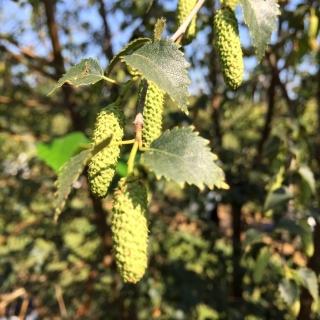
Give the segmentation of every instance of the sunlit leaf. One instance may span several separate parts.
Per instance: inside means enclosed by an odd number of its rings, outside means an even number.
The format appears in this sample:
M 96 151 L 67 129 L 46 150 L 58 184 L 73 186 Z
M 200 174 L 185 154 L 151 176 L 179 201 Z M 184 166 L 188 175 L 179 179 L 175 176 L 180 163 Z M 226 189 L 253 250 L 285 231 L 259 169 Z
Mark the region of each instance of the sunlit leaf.
M 300 309 L 300 303 L 299 305 L 300 299 L 300 289 L 298 285 L 295 281 L 288 279 L 284 278 L 280 281 L 279 285 L 279 289 L 281 296 L 291 310 L 296 314 L 296 309 Z
M 314 175 L 310 168 L 307 166 L 301 166 L 298 168 L 298 172 L 300 175 L 305 181 L 309 186 L 313 194 L 315 194 L 315 180 Z
M 151 42 L 151 39 L 147 38 L 139 38 L 130 42 L 117 53 L 111 60 L 106 72 L 108 75 L 119 60 L 120 62 L 120 58 L 125 55 L 131 51 L 135 50 L 139 48 L 143 45 L 148 42 Z
M 73 157 L 62 167 L 57 180 L 56 184 L 57 188 L 56 197 L 57 197 L 56 204 L 56 208 L 54 220 L 56 221 L 64 206 L 66 200 L 71 190 L 72 186 L 76 181 L 80 175 L 84 168 L 87 163 L 91 157 L 91 149 L 83 151 L 77 155 Z
M 198 133 L 194 132 L 192 127 L 176 128 L 170 131 L 168 130 L 152 143 L 149 150 L 143 153 L 142 159 L 149 168 L 154 171 L 157 177 L 162 176 L 168 180 L 172 180 L 183 186 L 184 183 L 193 184 L 202 189 L 206 185 L 210 188 L 216 186 L 219 188 L 229 188 L 224 181 L 224 176 L 222 170 L 214 162 L 217 158 L 207 147 L 208 141 L 198 136 Z
M 276 209 L 287 204 L 288 201 L 293 198 L 293 195 L 286 186 L 284 186 L 275 190 L 270 194 L 268 196 L 267 201 L 266 199 L 265 210 L 267 211 L 271 209 Z
M 57 221 L 58 217 L 60 214 L 63 208 L 73 185 L 76 181 L 80 175 L 86 165 L 90 159 L 104 148 L 108 146 L 112 139 L 111 135 L 93 148 L 85 150 L 73 157 L 65 164 L 61 167 L 56 184 L 57 189 L 56 196 L 56 208 L 54 220 Z
M 50 95 L 53 91 L 62 86 L 66 83 L 76 86 L 93 84 L 103 79 L 104 77 L 104 73 L 102 68 L 99 64 L 97 59 L 90 58 L 86 59 L 82 59 L 81 62 L 68 69 L 66 73 L 59 80 L 57 84 L 49 94 Z
M 244 22 L 248 25 L 251 34 L 253 38 L 253 42 L 256 49 L 256 54 L 259 62 L 264 55 L 267 46 L 271 39 L 271 33 L 277 29 L 277 17 L 280 13 L 278 4 L 276 0 L 240 0 L 240 3 L 243 9 Z
M 256 265 L 254 270 L 253 271 L 253 279 L 256 284 L 259 284 L 262 280 L 265 274 L 265 271 L 270 259 L 271 255 L 269 248 L 270 247 L 264 246 L 260 251 L 258 257 L 256 261 Z
M 317 276 L 314 271 L 308 268 L 300 268 L 298 271 L 298 275 L 299 275 L 302 281 L 303 286 L 307 289 L 314 300 L 314 301 L 318 301 L 319 294 L 318 291 L 318 283 Z
M 286 231 L 292 234 L 300 234 L 298 235 L 304 234 L 306 233 L 302 227 L 295 222 L 295 221 L 284 218 L 283 217 L 275 226 L 275 232 L 281 232 Z
M 183 53 L 179 50 L 177 45 L 173 41 L 168 38 L 166 38 L 145 45 L 137 50 L 131 55 L 122 57 L 122 60 L 126 62 L 131 68 L 137 70 L 148 80 L 153 82 L 162 90 L 168 93 L 171 97 L 185 113 L 189 113 L 187 108 L 188 102 L 187 98 L 188 94 L 188 86 L 190 82 L 186 68 L 190 65 L 185 59 Z
M 64 164 L 80 149 L 81 145 L 87 144 L 91 141 L 81 132 L 74 132 L 67 135 L 62 138 L 56 138 L 49 142 L 41 143 L 37 144 L 37 156 L 41 159 L 49 166 L 58 174 L 59 172 L 59 168 Z

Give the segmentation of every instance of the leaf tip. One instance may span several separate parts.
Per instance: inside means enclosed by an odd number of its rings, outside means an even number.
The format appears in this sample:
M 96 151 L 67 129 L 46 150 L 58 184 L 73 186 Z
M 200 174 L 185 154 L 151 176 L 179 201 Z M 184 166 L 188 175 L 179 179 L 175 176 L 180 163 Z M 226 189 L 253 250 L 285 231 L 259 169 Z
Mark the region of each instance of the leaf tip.
M 222 180 L 219 186 L 219 188 L 226 190 L 229 190 L 230 188 L 230 186 L 226 183 L 223 181 Z

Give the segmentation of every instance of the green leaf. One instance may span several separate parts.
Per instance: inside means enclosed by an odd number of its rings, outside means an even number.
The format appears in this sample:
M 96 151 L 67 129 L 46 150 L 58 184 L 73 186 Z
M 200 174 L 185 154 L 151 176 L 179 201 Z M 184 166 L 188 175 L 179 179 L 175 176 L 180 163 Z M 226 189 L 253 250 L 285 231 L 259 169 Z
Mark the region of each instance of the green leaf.
M 315 272 L 308 268 L 300 268 L 298 271 L 298 273 L 302 281 L 303 286 L 307 289 L 314 300 L 314 301 L 318 301 L 319 294 L 318 291 L 318 284 L 317 277 L 315 273 Z
M 92 155 L 90 149 L 83 151 L 77 155 L 73 157 L 62 167 L 56 182 L 57 189 L 56 196 L 57 197 L 56 204 L 56 208 L 54 220 L 57 221 L 59 215 L 64 206 L 66 200 L 71 190 L 72 184 L 74 184 L 80 175 L 88 161 L 90 160 Z
M 299 225 L 304 229 L 305 233 L 300 235 L 301 239 L 302 251 L 309 257 L 313 256 L 314 252 L 314 245 L 313 234 L 310 226 L 308 223 L 308 222 L 307 218 L 304 218 L 300 220 Z
M 247 230 L 245 235 L 245 239 L 242 245 L 242 246 L 244 249 L 248 246 L 250 246 L 254 244 L 262 242 L 263 239 L 266 235 L 266 233 L 260 231 L 252 228 L 252 229 Z
M 50 142 L 42 143 L 37 144 L 37 153 L 39 158 L 41 159 L 49 166 L 58 174 L 60 167 L 70 159 L 70 157 L 74 155 L 79 149 L 82 144 L 86 144 L 91 141 L 81 132 L 74 132 L 69 134 L 62 138 L 56 138 Z
M 90 159 L 104 148 L 110 144 L 112 140 L 112 136 L 108 137 L 93 148 L 85 150 L 73 157 L 66 163 L 61 167 L 56 184 L 57 189 L 56 196 L 57 197 L 56 204 L 56 208 L 55 212 L 54 221 L 56 222 L 65 204 L 65 200 L 66 200 L 71 190 L 72 185 L 76 182 L 79 176 Z
M 139 38 L 130 42 L 117 53 L 111 60 L 106 72 L 107 76 L 111 72 L 113 68 L 120 59 L 123 56 L 132 51 L 137 49 L 143 45 L 148 42 L 152 42 L 150 38 Z
M 255 268 L 253 272 L 253 279 L 254 283 L 259 284 L 262 280 L 265 273 L 265 270 L 268 264 L 271 254 L 269 248 L 266 246 L 260 250 L 260 251 L 257 259 Z
M 320 223 L 320 210 L 319 208 L 311 207 L 309 212 L 312 217 L 319 223 Z
M 315 180 L 314 175 L 310 168 L 307 166 L 301 166 L 298 168 L 298 172 L 302 178 L 309 186 L 313 194 L 315 194 Z
M 240 0 L 240 3 L 243 9 L 244 20 L 248 27 L 253 38 L 254 45 L 256 49 L 256 54 L 259 61 L 263 57 L 269 41 L 271 40 L 271 35 L 273 31 L 277 29 L 277 15 L 280 15 L 279 6 L 276 0 Z
M 207 147 L 208 141 L 198 136 L 198 133 L 194 132 L 192 127 L 174 128 L 173 130 L 164 132 L 160 137 L 151 143 L 150 149 L 143 153 L 142 158 L 150 170 L 154 171 L 158 179 L 162 176 L 168 180 L 172 180 L 183 186 L 184 183 L 193 184 L 202 189 L 205 185 L 212 189 L 214 185 L 221 188 L 229 188 L 224 181 L 224 176 L 222 170 L 213 162 L 217 158 Z
M 281 206 L 282 206 L 286 205 L 289 200 L 293 198 L 293 195 L 286 186 L 282 186 L 282 187 L 275 190 L 269 195 L 268 196 L 268 197 L 265 204 L 265 211 L 267 211 L 271 209 L 275 209 Z
M 168 38 L 166 38 L 145 45 L 129 56 L 122 57 L 122 60 L 126 62 L 131 68 L 137 70 L 148 80 L 153 82 L 162 90 L 168 93 L 172 99 L 176 102 L 183 112 L 188 113 L 187 107 L 188 103 L 187 97 L 188 95 L 188 85 L 190 82 L 186 68 L 190 65 L 184 58 L 183 54 L 175 43 Z
M 288 306 L 292 306 L 299 298 L 300 294 L 300 290 L 299 287 L 296 282 L 293 281 L 285 278 L 283 278 L 279 284 L 279 288 L 278 288 L 282 297 L 287 304 Z
M 305 230 L 299 225 L 294 222 L 294 221 L 287 219 L 283 218 L 276 224 L 274 232 L 280 232 L 287 231 L 292 234 L 297 234 L 302 235 L 306 234 Z
M 82 59 L 81 62 L 75 65 L 67 70 L 66 74 L 64 74 L 62 78 L 60 78 L 57 84 L 53 89 L 48 95 L 50 95 L 52 92 L 66 83 L 76 86 L 93 84 L 103 79 L 104 77 L 104 73 L 102 68 L 99 64 L 97 59 L 89 58 L 87 59 Z

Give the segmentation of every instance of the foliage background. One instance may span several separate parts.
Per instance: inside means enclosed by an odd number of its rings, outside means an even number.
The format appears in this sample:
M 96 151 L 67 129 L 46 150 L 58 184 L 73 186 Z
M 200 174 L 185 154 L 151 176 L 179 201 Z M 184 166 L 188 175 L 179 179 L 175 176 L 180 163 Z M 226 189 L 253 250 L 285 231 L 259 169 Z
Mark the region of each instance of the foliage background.
M 149 266 L 145 277 L 136 285 L 123 284 L 116 271 L 111 249 L 110 219 L 111 195 L 102 201 L 94 199 L 89 191 L 85 171 L 76 183 L 57 225 L 53 223 L 54 199 L 56 172 L 48 164 L 68 160 L 71 146 L 87 143 L 98 111 L 117 98 L 120 88 L 104 83 L 78 88 L 64 86 L 48 97 L 48 93 L 67 68 L 86 57 L 96 57 L 105 68 L 117 51 L 131 39 L 151 36 L 156 18 L 166 17 L 168 36 L 176 30 L 175 20 L 176 0 L 91 1 L 17 1 L 1 0 L 0 5 L 0 209 L 0 312 L 4 315 L 20 314 L 21 318 L 35 310 L 39 319 L 202 319 L 320 319 L 318 296 L 318 276 L 320 269 L 319 185 L 320 161 L 320 76 L 318 38 L 311 45 L 307 35 L 310 7 L 319 15 L 319 1 L 279 1 L 282 15 L 265 56 L 258 65 L 248 32 L 242 21 L 241 7 L 237 8 L 246 69 L 243 85 L 236 91 L 228 90 L 222 79 L 214 46 L 213 15 L 219 3 L 212 0 L 206 1 L 198 16 L 196 39 L 183 49 L 190 64 L 190 115 L 185 117 L 168 98 L 164 118 L 164 128 L 193 124 L 202 136 L 210 140 L 210 145 L 226 174 L 230 190 L 200 191 L 191 185 L 182 190 L 175 184 L 156 180 L 141 168 L 150 189 L 150 225 Z M 132 138 L 137 87 L 131 91 L 124 107 L 128 121 L 126 136 Z M 114 183 L 124 174 L 128 149 L 124 148 Z M 118 80 L 127 80 L 124 65 L 118 64 L 111 75 Z M 303 221 L 312 222 L 313 234 L 309 227 L 303 229 Z M 57 152 L 64 158 L 55 159 Z

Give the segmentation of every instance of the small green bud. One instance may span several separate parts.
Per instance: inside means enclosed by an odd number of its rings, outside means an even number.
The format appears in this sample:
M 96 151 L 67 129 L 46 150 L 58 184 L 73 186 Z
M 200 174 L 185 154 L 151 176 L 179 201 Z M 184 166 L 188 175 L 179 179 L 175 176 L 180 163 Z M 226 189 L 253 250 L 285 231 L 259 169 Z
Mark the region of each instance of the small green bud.
M 219 57 L 220 65 L 224 79 L 227 85 L 234 89 L 240 86 L 242 82 L 244 70 L 242 50 L 239 36 L 238 23 L 234 13 L 229 7 L 223 7 L 218 9 L 215 15 L 214 20 L 214 24 L 216 36 L 216 47 L 219 53 Z
M 98 198 L 104 198 L 106 195 L 110 184 L 113 178 L 120 153 L 120 146 L 108 146 L 95 155 L 91 160 L 88 167 L 88 177 L 90 188 L 94 196 Z M 113 135 L 112 142 L 120 142 L 122 139 L 124 134 L 125 118 L 123 109 L 112 104 L 102 110 L 98 115 L 96 121 L 92 139 L 91 147 L 95 146 L 111 135 Z
M 141 279 L 145 272 L 147 265 L 148 233 L 147 218 L 147 190 L 140 180 L 136 177 L 132 177 L 122 178 L 119 182 L 118 187 L 115 191 L 114 196 L 112 223 L 111 227 L 113 240 L 113 249 L 118 270 L 124 281 L 125 282 L 136 283 Z
M 198 0 L 178 0 L 178 5 L 177 9 L 176 22 L 178 28 L 186 19 L 189 15 L 196 4 Z M 190 43 L 194 38 L 196 33 L 196 15 L 191 21 L 182 39 L 182 43 L 186 45 Z
M 152 142 L 161 135 L 162 129 L 162 119 L 164 104 L 164 92 L 157 87 L 157 85 L 152 82 L 148 81 L 143 111 L 143 122 L 142 139 L 144 147 L 149 147 Z M 138 100 L 142 99 L 143 87 L 147 80 L 142 80 L 140 85 L 139 92 L 139 96 Z

